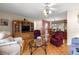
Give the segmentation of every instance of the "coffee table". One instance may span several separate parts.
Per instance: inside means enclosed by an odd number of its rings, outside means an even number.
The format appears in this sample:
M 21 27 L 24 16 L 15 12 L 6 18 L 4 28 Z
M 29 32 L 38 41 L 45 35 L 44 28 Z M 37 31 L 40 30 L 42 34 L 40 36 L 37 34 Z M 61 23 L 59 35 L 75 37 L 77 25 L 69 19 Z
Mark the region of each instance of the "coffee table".
M 47 49 L 47 45 L 45 41 L 46 40 L 43 40 L 39 41 L 41 42 L 37 41 L 37 39 L 34 39 L 30 41 L 29 44 L 30 55 L 32 55 L 38 48 L 42 48 L 44 50 L 45 54 L 47 54 L 46 47 Z M 35 49 L 34 50 L 34 48 L 35 48 Z

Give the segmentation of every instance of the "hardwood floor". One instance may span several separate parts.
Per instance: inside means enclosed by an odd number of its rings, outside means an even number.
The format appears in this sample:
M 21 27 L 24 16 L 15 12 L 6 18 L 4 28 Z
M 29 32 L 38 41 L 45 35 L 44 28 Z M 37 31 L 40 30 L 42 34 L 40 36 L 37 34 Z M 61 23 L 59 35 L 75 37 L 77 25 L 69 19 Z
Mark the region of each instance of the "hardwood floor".
M 47 55 L 68 55 L 69 54 L 69 50 L 68 46 L 64 43 L 61 47 L 57 47 L 49 43 L 48 43 L 46 51 L 47 51 Z M 45 53 L 43 49 L 41 48 L 39 48 L 35 51 L 34 51 L 33 55 L 45 55 Z M 29 46 L 27 46 L 23 52 L 22 56 L 23 55 L 30 55 Z
M 68 55 L 69 53 L 69 48 L 66 44 L 66 41 L 62 46 L 58 47 L 55 46 L 49 43 L 47 45 L 46 52 L 47 50 L 47 55 Z M 22 36 L 24 41 L 22 54 L 20 55 L 30 55 L 29 46 L 29 42 L 32 38 L 33 40 L 33 33 L 32 32 L 30 33 L 23 33 Z M 39 48 L 35 51 L 34 51 L 33 55 L 45 55 L 45 53 L 43 49 L 41 48 Z

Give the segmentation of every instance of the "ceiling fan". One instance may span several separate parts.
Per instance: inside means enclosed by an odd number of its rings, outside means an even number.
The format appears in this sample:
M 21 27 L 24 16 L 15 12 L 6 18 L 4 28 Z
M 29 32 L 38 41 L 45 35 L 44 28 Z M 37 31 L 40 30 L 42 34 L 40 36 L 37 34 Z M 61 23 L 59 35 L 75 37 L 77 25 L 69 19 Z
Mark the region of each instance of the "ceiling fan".
M 48 15 L 52 13 L 52 11 L 56 11 L 58 9 L 52 7 L 56 4 L 46 3 L 44 4 L 43 5 L 43 9 L 44 7 L 43 11 L 44 15 Z

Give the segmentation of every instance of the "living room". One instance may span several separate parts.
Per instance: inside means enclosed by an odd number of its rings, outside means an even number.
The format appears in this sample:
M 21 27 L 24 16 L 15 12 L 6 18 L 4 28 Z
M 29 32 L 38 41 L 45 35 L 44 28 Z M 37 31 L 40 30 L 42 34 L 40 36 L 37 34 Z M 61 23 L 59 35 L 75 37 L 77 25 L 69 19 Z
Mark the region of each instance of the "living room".
M 78 23 L 79 21 L 78 22 L 79 13 L 78 15 L 79 10 L 78 3 L 74 4 L 76 3 L 71 4 L 65 3 L 57 3 L 53 4 L 49 3 L 18 3 L 20 4 L 16 3 L 3 3 L 1 4 L 0 5 L 0 29 L 1 33 L 0 34 L 1 38 L 0 43 L 0 49 L 1 55 L 18 55 L 16 54 L 21 55 L 67 55 L 72 54 L 70 50 L 69 51 L 72 42 L 71 42 L 74 37 L 79 37 L 78 35 L 79 29 L 77 26 L 79 25 Z

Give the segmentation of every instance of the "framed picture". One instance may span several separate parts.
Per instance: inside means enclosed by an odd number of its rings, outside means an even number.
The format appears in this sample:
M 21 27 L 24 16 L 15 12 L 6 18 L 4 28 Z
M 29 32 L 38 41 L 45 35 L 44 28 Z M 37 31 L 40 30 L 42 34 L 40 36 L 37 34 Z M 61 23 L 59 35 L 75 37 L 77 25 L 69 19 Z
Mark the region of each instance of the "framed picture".
M 1 18 L 0 21 L 0 26 L 8 26 L 8 19 Z

